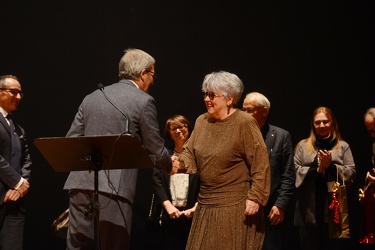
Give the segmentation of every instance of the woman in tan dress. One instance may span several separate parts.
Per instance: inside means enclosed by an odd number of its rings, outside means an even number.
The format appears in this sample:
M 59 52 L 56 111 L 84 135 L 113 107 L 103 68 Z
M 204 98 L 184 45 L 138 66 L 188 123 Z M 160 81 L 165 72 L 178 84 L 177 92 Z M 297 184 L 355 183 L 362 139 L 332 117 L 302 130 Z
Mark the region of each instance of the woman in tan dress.
M 227 72 L 221 71 L 207 74 L 202 85 L 207 112 L 199 116 L 196 121 L 194 130 L 182 153 L 178 155 L 181 168 L 185 168 L 188 173 L 199 172 L 201 179 L 200 192 L 186 249 L 201 249 L 231 249 L 235 250 L 248 249 L 261 249 L 264 237 L 264 223 L 263 208 L 268 200 L 270 189 L 270 171 L 268 153 L 257 123 L 255 119 L 244 112 L 234 108 L 240 99 L 243 91 L 242 81 L 234 74 Z

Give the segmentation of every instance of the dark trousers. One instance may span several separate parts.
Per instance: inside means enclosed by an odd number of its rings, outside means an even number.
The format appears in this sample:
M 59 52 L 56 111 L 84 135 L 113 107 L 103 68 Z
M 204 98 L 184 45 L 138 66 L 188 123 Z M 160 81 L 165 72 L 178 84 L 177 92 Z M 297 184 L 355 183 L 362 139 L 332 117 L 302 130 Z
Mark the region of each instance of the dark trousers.
M 0 250 L 22 250 L 23 248 L 24 227 L 25 221 L 25 210 L 23 204 L 23 200 L 22 198 L 17 202 L 9 201 L 0 205 Z
M 166 250 L 185 250 L 192 222 L 192 219 L 188 219 L 184 216 L 182 216 L 178 219 L 164 219 L 162 223 L 162 248 Z

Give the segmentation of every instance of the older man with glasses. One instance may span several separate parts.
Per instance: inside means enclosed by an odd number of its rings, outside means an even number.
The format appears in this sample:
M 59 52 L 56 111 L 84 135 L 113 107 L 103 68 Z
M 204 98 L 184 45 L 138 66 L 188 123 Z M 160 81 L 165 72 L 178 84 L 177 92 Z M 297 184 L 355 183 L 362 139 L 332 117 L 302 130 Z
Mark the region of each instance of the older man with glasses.
M 83 100 L 68 132 L 67 137 L 102 135 L 114 135 L 124 133 L 129 133 L 138 138 L 146 150 L 156 157 L 156 165 L 168 173 L 172 174 L 178 171 L 172 169 L 172 156 L 164 146 L 164 141 L 160 134 L 154 97 L 148 94 L 149 88 L 154 84 L 155 76 L 155 59 L 143 50 L 128 48 L 119 62 L 119 82 L 104 87 L 100 84 L 99 89 L 87 95 Z M 69 190 L 69 226 L 67 236 L 67 249 L 97 249 L 123 250 L 130 249 L 130 242 L 133 206 L 136 192 L 138 169 L 130 168 L 124 164 L 123 169 L 99 171 L 98 180 L 98 196 L 99 204 L 95 203 L 94 178 L 92 171 L 72 171 L 65 182 L 64 189 Z
M 284 238 L 287 237 L 286 222 L 287 217 L 285 214 L 290 205 L 293 193 L 295 189 L 295 177 L 293 155 L 293 148 L 290 133 L 282 128 L 268 124 L 267 119 L 271 104 L 267 98 L 262 94 L 257 92 L 252 92 L 247 94 L 244 100 L 242 109 L 256 119 L 260 127 L 263 138 L 267 147 L 270 161 L 271 173 L 271 190 L 270 197 L 266 206 L 265 213 L 265 237 L 263 249 L 270 249 L 274 250 L 288 248 L 285 244 L 291 244 L 290 241 L 285 241 Z
M 13 121 L 12 113 L 17 109 L 23 95 L 18 77 L 11 75 L 0 76 L 0 170 L 0 249 L 23 249 L 23 244 L 25 217 L 25 209 L 23 197 L 27 194 L 30 186 L 28 181 L 30 177 L 31 167 L 31 162 L 29 154 L 28 146 L 26 142 L 25 132 L 23 128 Z

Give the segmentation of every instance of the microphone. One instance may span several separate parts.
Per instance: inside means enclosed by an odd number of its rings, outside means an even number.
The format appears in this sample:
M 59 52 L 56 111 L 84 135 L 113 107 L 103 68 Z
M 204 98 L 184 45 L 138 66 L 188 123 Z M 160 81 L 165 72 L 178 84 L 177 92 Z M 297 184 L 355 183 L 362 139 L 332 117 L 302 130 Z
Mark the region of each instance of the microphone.
M 104 87 L 102 83 L 99 83 L 98 86 L 98 88 L 103 94 L 109 103 L 113 106 L 126 118 L 125 127 L 125 132 L 123 133 L 128 134 L 130 134 L 129 129 L 128 130 L 129 126 L 129 120 L 128 116 L 124 113 L 111 101 L 109 99 L 105 93 L 104 91 Z

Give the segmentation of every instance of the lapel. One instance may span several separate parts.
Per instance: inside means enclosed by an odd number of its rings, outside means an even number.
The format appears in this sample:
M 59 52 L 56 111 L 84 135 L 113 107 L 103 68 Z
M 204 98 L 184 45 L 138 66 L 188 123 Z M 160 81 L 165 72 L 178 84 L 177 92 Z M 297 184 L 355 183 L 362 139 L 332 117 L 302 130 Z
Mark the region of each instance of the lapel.
M 5 129 L 8 133 L 9 136 L 11 136 L 10 133 L 10 128 L 4 116 L 0 113 L 0 122 L 1 124 Z
M 21 139 L 23 138 L 23 134 L 21 129 L 17 123 L 17 122 L 14 121 L 14 118 L 13 120 L 14 126 L 14 130 L 16 134 L 17 134 L 20 139 Z
M 271 154 L 273 150 L 274 145 L 276 138 L 276 133 L 275 129 L 271 126 L 269 126 L 269 130 L 266 135 L 266 138 L 265 143 L 267 147 L 268 153 Z

